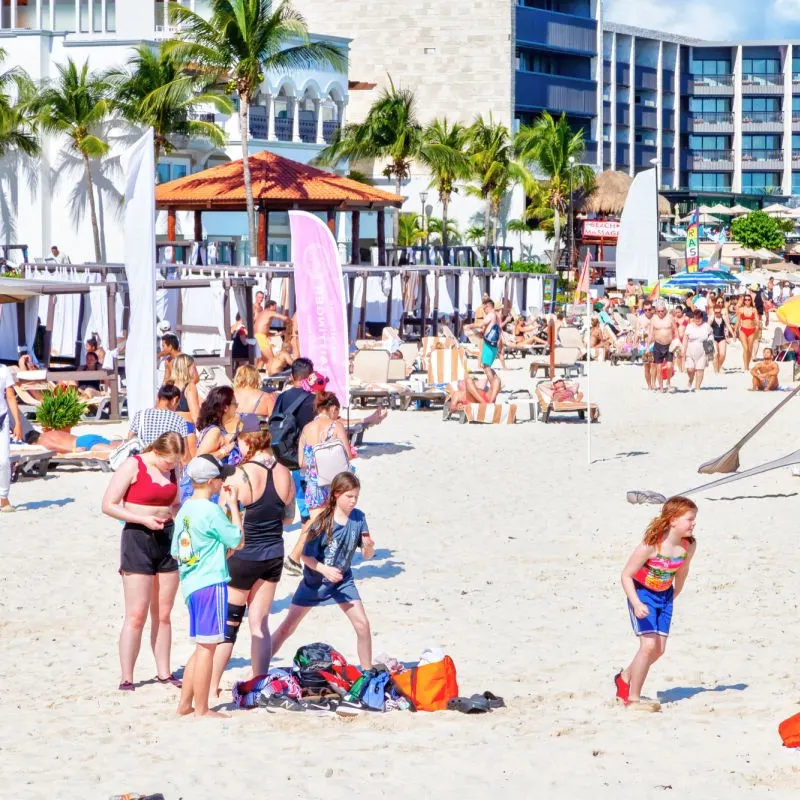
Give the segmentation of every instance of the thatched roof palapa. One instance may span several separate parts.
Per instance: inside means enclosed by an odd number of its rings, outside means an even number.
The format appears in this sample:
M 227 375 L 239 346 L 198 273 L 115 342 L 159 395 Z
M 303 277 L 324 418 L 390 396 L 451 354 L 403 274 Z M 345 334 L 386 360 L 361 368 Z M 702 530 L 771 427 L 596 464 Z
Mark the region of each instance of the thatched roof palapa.
M 625 173 L 607 170 L 599 174 L 596 178 L 594 192 L 583 202 L 582 212 L 615 216 L 621 215 L 633 179 Z M 659 194 L 658 208 L 660 216 L 669 216 L 672 211 L 668 200 Z

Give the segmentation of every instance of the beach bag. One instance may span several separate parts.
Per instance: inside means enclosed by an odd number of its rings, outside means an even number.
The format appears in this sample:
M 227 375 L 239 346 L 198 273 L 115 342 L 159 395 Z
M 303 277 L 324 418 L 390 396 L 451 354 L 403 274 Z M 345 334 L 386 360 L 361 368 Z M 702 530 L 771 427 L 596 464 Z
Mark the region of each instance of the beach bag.
M 335 423 L 330 426 L 324 440 L 312 447 L 314 458 L 317 485 L 322 487 L 329 486 L 337 475 L 349 471 L 349 461 L 347 451 L 342 441 L 337 438 L 330 438 L 335 426 Z
M 779 734 L 783 742 L 784 746 L 792 748 L 800 747 L 800 712 L 783 721 L 779 726 Z
M 483 340 L 489 347 L 497 347 L 501 332 L 499 324 L 494 323 L 487 331 L 484 335 Z
M 361 702 L 371 710 L 381 711 L 385 711 L 386 693 L 390 686 L 390 682 L 391 676 L 389 672 L 383 671 L 373 675 L 361 695 Z
M 294 663 L 297 673 L 297 680 L 306 694 L 317 694 L 321 691 L 331 689 L 341 696 L 347 694 L 355 682 L 361 678 L 361 671 L 356 667 L 349 664 L 343 656 L 329 645 L 324 643 L 314 643 L 299 648 L 294 657 Z
M 285 695 L 298 701 L 302 694 L 301 686 L 293 675 L 287 671 L 279 668 L 274 668 L 264 675 L 257 676 L 247 681 L 235 683 L 232 689 L 233 700 L 239 708 L 254 708 L 258 706 L 260 697 L 266 698 L 274 695 Z
M 139 455 L 143 452 L 145 448 L 142 442 L 137 437 L 123 442 L 108 456 L 108 462 L 112 470 L 116 471 L 129 457 Z
M 703 345 L 704 351 L 707 357 L 713 357 L 714 353 L 714 342 L 710 339 L 705 339 Z
M 306 397 L 302 395 L 286 409 L 275 413 L 269 419 L 269 429 L 273 454 L 278 462 L 290 470 L 299 470 L 298 457 L 298 444 L 301 432 L 295 413 L 304 401 Z
M 455 664 L 449 656 L 445 656 L 441 661 L 414 667 L 392 676 L 392 683 L 397 690 L 412 703 L 415 709 L 421 711 L 437 711 L 446 709 L 448 701 L 459 694 Z

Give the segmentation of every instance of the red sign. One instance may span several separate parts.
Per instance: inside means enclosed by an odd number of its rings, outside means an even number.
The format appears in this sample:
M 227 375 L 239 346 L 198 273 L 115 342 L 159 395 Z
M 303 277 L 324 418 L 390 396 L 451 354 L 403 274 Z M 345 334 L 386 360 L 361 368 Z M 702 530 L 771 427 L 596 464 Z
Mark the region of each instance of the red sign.
M 608 240 L 611 239 L 617 240 L 619 233 L 621 223 L 617 220 L 584 220 L 582 230 L 583 238 L 592 238 Z

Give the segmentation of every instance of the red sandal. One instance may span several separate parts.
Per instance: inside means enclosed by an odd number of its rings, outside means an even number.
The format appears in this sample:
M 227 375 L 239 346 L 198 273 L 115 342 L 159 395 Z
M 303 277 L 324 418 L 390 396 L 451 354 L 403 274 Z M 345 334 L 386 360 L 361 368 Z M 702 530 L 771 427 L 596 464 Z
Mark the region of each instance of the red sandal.
M 627 704 L 629 696 L 630 688 L 629 684 L 622 679 L 622 669 L 620 672 L 615 675 L 614 680 L 616 691 L 616 697 L 621 700 L 626 704 Z

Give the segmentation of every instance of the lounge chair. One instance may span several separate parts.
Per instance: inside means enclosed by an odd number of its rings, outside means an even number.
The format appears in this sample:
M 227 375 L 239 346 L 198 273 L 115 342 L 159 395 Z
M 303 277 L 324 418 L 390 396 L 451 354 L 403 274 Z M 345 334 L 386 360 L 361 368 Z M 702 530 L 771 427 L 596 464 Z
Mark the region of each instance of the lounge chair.
M 574 348 L 581 352 L 585 347 L 586 341 L 584 336 L 578 328 L 570 326 L 561 326 L 557 335 L 557 344 L 563 347 Z
M 444 404 L 449 392 L 455 389 L 459 380 L 463 380 L 468 372 L 466 358 L 464 350 L 458 347 L 432 350 L 428 359 L 427 376 L 427 381 L 416 388 L 412 388 L 406 399 L 405 409 L 413 400 L 425 405 Z
M 558 401 L 553 399 L 553 390 L 552 383 L 548 380 L 538 382 L 536 389 L 536 397 L 541 421 L 547 423 L 553 414 L 565 414 L 576 413 L 581 420 L 585 419 L 587 410 L 591 407 L 592 421 L 598 421 L 600 413 L 599 406 L 595 403 L 588 404 L 582 400 L 566 400 Z M 567 383 L 566 387 L 577 391 L 579 386 L 575 383 Z
M 519 422 L 528 422 L 536 420 L 536 408 L 530 393 L 527 389 L 510 392 L 502 392 L 498 398 L 500 402 L 490 403 L 471 403 L 456 411 L 450 409 L 450 390 L 443 407 L 443 417 L 445 421 L 456 420 L 462 424 L 471 423 L 494 424 L 515 424 Z M 521 413 L 527 410 L 527 414 Z
M 10 459 L 12 471 L 12 482 L 16 482 L 21 477 L 45 477 L 47 473 L 51 459 L 57 454 L 53 451 L 33 445 L 21 445 L 11 444 Z
M 113 450 L 106 451 L 79 451 L 68 453 L 57 454 L 52 457 L 50 463 L 55 468 L 68 465 L 87 469 L 95 469 L 105 472 L 112 472 L 113 470 L 109 462 L 109 458 Z
M 563 347 L 556 346 L 553 353 L 555 370 L 560 370 L 565 377 L 577 377 L 583 374 L 583 363 L 578 360 L 580 356 L 580 350 L 572 347 Z M 550 355 L 536 355 L 532 360 L 530 366 L 530 371 L 531 377 L 535 377 L 539 369 L 547 370 L 550 365 Z
M 399 407 L 402 397 L 408 390 L 396 383 L 391 383 L 389 377 L 389 370 L 390 356 L 387 350 L 361 350 L 355 353 L 353 360 L 352 383 L 350 394 L 352 400 L 356 400 L 363 406 L 370 400 L 387 401 L 393 407 Z
M 53 391 L 57 385 L 54 381 L 45 379 L 46 373 L 43 369 L 29 372 L 17 371 L 15 375 L 16 381 L 14 387 L 20 406 L 20 411 L 27 415 L 35 415 L 42 401 L 31 394 L 33 392 Z M 109 393 L 90 398 L 80 398 L 87 407 L 87 412 L 83 418 L 87 421 L 100 421 L 110 408 L 111 398 Z

